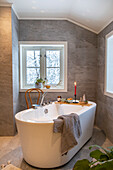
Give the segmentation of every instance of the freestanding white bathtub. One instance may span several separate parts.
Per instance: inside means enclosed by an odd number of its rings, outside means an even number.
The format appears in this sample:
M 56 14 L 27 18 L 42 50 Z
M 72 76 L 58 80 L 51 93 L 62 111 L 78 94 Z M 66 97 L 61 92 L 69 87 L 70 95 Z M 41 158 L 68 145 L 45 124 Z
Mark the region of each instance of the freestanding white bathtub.
M 83 107 L 79 105 L 59 104 L 52 103 L 52 104 L 36 109 L 28 109 L 21 112 L 15 115 L 17 126 L 20 137 L 23 153 L 23 154 L 25 161 L 33 166 L 41 168 L 52 168 L 57 167 L 63 165 L 69 161 L 79 150 L 87 141 L 91 138 L 93 129 L 94 121 L 95 116 L 96 104 L 92 102 L 88 102 L 92 104 L 91 106 L 83 106 Z M 82 134 L 78 141 L 78 144 L 65 155 L 62 156 L 60 151 L 61 147 L 61 134 L 59 133 L 53 133 L 53 119 L 57 118 L 60 115 L 65 114 L 69 114 L 71 113 L 77 113 L 80 117 L 80 121 L 82 130 Z M 48 113 L 46 115 L 44 112 L 45 109 L 48 109 Z

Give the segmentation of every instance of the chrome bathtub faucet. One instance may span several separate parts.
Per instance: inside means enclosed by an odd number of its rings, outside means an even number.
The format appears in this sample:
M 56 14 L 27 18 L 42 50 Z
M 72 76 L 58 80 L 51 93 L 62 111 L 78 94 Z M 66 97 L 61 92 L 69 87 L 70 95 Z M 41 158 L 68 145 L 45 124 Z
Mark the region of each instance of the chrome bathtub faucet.
M 46 105 L 47 104 L 43 103 L 44 99 L 47 94 L 47 92 L 45 92 L 42 96 L 40 104 L 41 105 L 35 104 L 32 105 L 33 109 L 38 109 L 38 108 Z
M 45 92 L 42 96 L 41 103 L 40 101 L 40 106 L 43 106 L 43 102 L 45 97 L 47 94 L 47 92 Z
M 47 102 L 43 103 L 44 99 L 47 94 L 47 92 L 45 92 L 42 96 L 40 104 L 41 105 L 35 104 L 32 105 L 33 109 L 39 109 L 37 108 L 42 107 L 46 105 L 52 104 L 52 101 Z M 46 110 L 46 109 L 45 108 L 45 110 Z M 48 110 L 48 109 L 47 108 L 47 110 Z M 48 112 L 47 111 L 47 113 L 48 113 Z

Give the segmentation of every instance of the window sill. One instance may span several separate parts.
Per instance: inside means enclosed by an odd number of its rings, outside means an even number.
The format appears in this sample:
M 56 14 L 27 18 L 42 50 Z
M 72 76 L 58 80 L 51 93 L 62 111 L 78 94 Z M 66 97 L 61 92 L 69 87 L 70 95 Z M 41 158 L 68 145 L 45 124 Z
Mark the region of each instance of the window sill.
M 107 92 L 105 90 L 104 95 L 112 98 L 113 98 L 113 93 Z
M 41 90 L 43 90 L 45 92 L 67 92 L 67 89 L 45 89 L 41 88 Z M 26 92 L 27 89 L 20 89 L 19 92 Z M 34 92 L 34 91 L 33 90 L 33 92 Z

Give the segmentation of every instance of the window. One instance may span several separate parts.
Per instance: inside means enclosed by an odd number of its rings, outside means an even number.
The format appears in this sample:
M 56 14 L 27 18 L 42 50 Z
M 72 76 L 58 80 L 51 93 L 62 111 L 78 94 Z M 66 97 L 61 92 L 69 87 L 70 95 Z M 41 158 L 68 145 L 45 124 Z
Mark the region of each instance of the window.
M 65 42 L 20 42 L 20 91 L 25 91 L 26 89 L 35 87 L 35 82 L 37 77 L 40 78 L 42 78 L 44 80 L 46 79 L 48 84 L 51 85 L 51 89 L 47 91 L 54 92 L 52 91 L 59 92 L 66 92 L 67 90 L 67 43 Z
M 107 95 L 111 97 L 113 97 L 113 31 L 111 32 L 107 35 L 106 36 L 106 53 L 105 68 L 105 95 Z

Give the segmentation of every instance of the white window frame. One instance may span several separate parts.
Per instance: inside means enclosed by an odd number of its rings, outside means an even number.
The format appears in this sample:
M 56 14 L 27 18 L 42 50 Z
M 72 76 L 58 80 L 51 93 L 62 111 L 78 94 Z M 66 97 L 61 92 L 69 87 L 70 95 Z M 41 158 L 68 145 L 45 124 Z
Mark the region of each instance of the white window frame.
M 109 37 L 113 36 L 113 31 L 112 31 L 106 35 L 105 38 L 105 73 L 104 86 L 104 95 L 108 96 L 112 98 L 113 98 L 113 93 L 112 92 L 108 92 L 107 89 L 107 41 Z
M 63 45 L 64 47 L 64 59 L 63 63 L 64 62 L 63 66 L 64 68 L 63 67 L 64 75 L 64 88 L 59 89 L 61 88 L 56 89 L 58 88 L 52 89 L 53 88 L 47 89 L 42 89 L 45 93 L 45 91 L 50 92 L 67 92 L 67 42 L 65 41 L 59 41 L 61 42 L 57 41 L 19 41 L 19 45 L 20 59 L 20 77 L 19 75 L 20 79 L 20 90 L 18 91 L 23 92 L 24 92 L 29 88 L 25 88 L 23 89 L 21 85 L 23 75 L 22 74 L 22 69 L 21 65 L 22 61 L 22 54 L 21 45 L 40 45 L 38 44 L 43 45 L 49 45 L 47 46 L 52 45 L 52 46 L 56 45 Z M 33 87 L 28 87 L 31 88 Z

